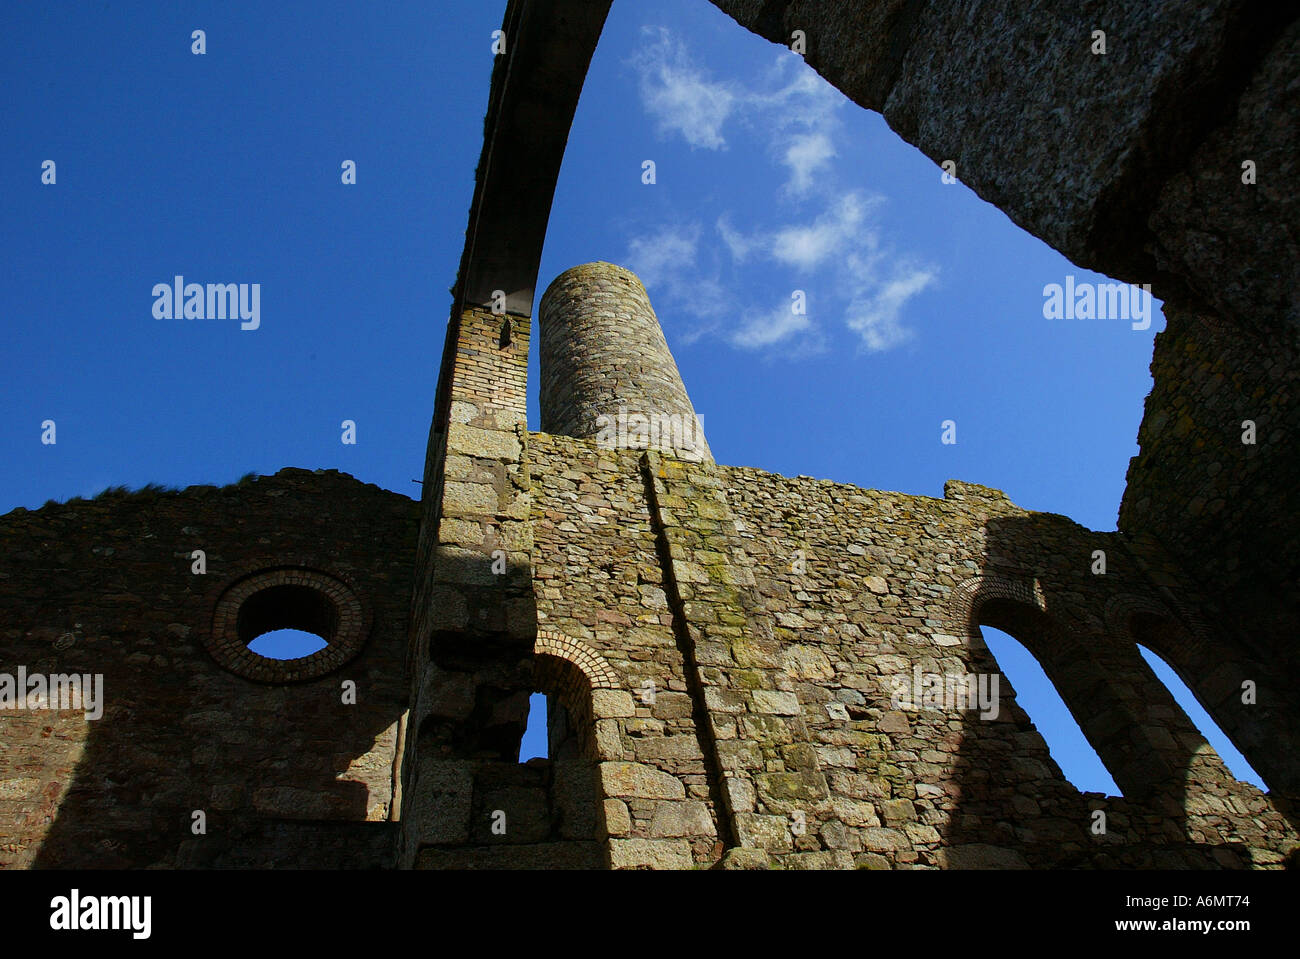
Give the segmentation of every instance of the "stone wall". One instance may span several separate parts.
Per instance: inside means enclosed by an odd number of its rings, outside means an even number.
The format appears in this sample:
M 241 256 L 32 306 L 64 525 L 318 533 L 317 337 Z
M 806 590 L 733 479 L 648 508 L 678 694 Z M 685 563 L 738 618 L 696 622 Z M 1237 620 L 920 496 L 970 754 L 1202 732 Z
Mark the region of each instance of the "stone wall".
M 422 753 L 405 755 L 419 775 L 403 806 L 409 836 L 397 861 L 393 783 L 407 689 L 405 606 L 415 531 L 415 504 L 338 474 L 289 470 L 234 487 L 120 494 L 3 517 L 5 656 L 0 673 L 103 673 L 104 717 L 89 722 L 74 711 L 6 711 L 0 789 L 0 848 L 9 866 L 275 866 L 473 868 L 677 868 L 770 866 L 800 868 L 1277 866 L 1298 842 L 1286 802 L 1234 780 L 1135 651 L 1138 638 L 1198 678 L 1197 692 L 1228 707 L 1244 666 L 1225 655 L 1207 669 L 1179 658 L 1209 650 L 1193 590 L 1157 544 L 1090 532 L 1058 516 L 1023 512 L 994 490 L 952 481 L 942 501 L 598 447 L 591 440 L 528 434 L 532 585 L 538 610 L 534 652 L 514 664 L 521 686 L 551 696 L 552 757 L 522 765 L 440 741 L 428 717 L 475 716 L 482 674 L 437 667 L 420 686 L 427 720 Z M 338 671 L 297 683 L 260 683 L 222 668 L 209 652 L 223 599 L 258 574 L 341 582 L 368 610 L 370 640 Z M 996 718 L 951 703 L 912 709 L 895 684 L 922 673 L 993 676 L 997 668 L 978 636 L 980 622 L 1013 632 L 1041 661 L 1125 795 L 1080 794 L 1065 780 L 1002 676 Z M 192 549 L 206 550 L 207 575 L 192 574 Z M 357 682 L 358 705 L 342 704 L 342 682 Z M 191 833 L 193 811 L 206 813 L 207 834 Z M 1259 725 L 1238 699 L 1238 728 Z M 1095 573 L 1096 550 L 1106 551 L 1106 573 Z
M 466 844 L 474 831 L 471 819 L 478 779 L 497 775 L 490 766 L 515 764 L 528 713 L 536 623 L 531 572 L 525 388 L 531 319 L 475 305 L 452 316 L 426 459 L 421 522 L 411 605 L 410 665 L 412 710 L 404 730 L 402 771 L 403 815 L 397 862 L 407 867 L 425 862 L 442 866 L 437 849 Z
M 1131 463 L 1119 521 L 1120 530 L 1156 539 L 1198 584 L 1203 617 L 1214 624 L 1215 656 L 1237 656 L 1260 664 L 1251 674 L 1260 686 L 1260 703 L 1272 712 L 1261 739 L 1242 746 L 1254 765 L 1276 787 L 1300 796 L 1300 706 L 1294 691 L 1300 683 L 1300 665 L 1294 641 L 1300 626 L 1300 548 L 1291 523 L 1300 513 L 1300 462 L 1295 453 L 1300 434 L 1300 376 L 1296 352 L 1285 339 L 1225 328 L 1199 313 L 1171 311 L 1169 327 L 1157 337 L 1152 367 L 1155 383 L 1138 437 L 1140 452 Z
M 1021 511 L 995 490 L 952 481 L 940 500 L 598 448 L 591 442 L 531 433 L 536 593 L 541 626 L 588 647 L 619 676 L 618 691 L 595 693 L 593 719 L 612 865 L 652 867 L 771 864 L 791 868 L 1022 866 L 1208 867 L 1279 864 L 1297 843 L 1285 803 L 1233 778 L 1136 651 L 1135 622 L 1147 624 L 1141 638 L 1177 667 L 1204 627 L 1184 602 L 1195 592 L 1154 545 L 1089 531 L 1059 516 Z M 922 673 L 991 676 L 997 667 L 978 635 L 980 622 L 1008 630 L 1038 657 L 1125 795 L 1082 795 L 1064 779 L 1003 676 L 997 718 L 958 708 L 913 710 L 894 698 L 895 682 Z M 1229 657 L 1195 678 L 1200 695 L 1240 687 L 1241 667 Z M 1106 833 L 1093 834 L 1098 809 L 1106 814 Z M 1258 722 L 1237 698 L 1242 726 Z M 1105 552 L 1105 573 L 1096 573 L 1097 549 Z
M 679 868 L 715 860 L 720 855 L 716 774 L 707 764 L 703 704 L 693 692 L 684 647 L 690 643 L 674 629 L 682 623 L 671 608 L 658 531 L 652 524 L 645 482 L 636 452 L 596 449 L 594 442 L 530 433 L 533 484 L 534 576 L 540 629 L 590 649 L 617 677 L 617 688 L 593 692 L 593 736 L 602 776 L 604 817 L 613 865 Z
M 1138 609 L 1163 621 L 1172 633 L 1183 636 L 1196 625 L 1180 621 L 1178 600 L 1189 584 L 1154 586 L 1142 557 L 1116 534 L 1095 534 L 1060 516 L 1024 512 L 994 490 L 950 481 L 942 501 L 731 469 L 729 489 L 765 601 L 777 620 L 778 655 L 811 727 L 831 786 L 828 846 L 854 825 L 835 813 L 834 799 L 875 800 L 884 833 L 876 832 L 868 817 L 857 831 L 866 850 L 893 860 L 954 865 L 991 856 L 993 862 L 1024 860 L 1033 865 L 1162 865 L 1277 861 L 1296 839 L 1294 829 L 1255 788 L 1235 781 L 1137 653 L 1129 624 Z M 920 667 L 925 673 L 986 674 L 997 668 L 978 636 L 978 623 L 1005 629 L 1026 645 L 1042 665 L 1126 797 L 1122 800 L 1080 795 L 1064 781 L 1028 718 L 1012 703 L 992 722 L 976 713 L 891 710 L 888 684 Z M 1108 812 L 1106 836 L 1093 836 L 1088 826 L 1093 809 Z M 843 701 L 850 722 L 831 716 L 827 705 Z M 1106 553 L 1105 574 L 1095 574 L 1097 549 Z M 1179 649 L 1161 649 L 1176 664 Z
M 237 485 L 123 493 L 11 512 L 0 519 L 0 674 L 102 674 L 104 704 L 101 718 L 89 720 L 77 709 L 0 710 L 0 867 L 375 867 L 391 865 L 398 721 L 407 704 L 407 611 L 417 518 L 415 502 L 336 472 L 287 469 Z M 353 658 L 319 679 L 287 683 L 260 682 L 219 665 L 210 650 L 215 616 L 223 597 L 258 573 L 335 588 L 363 611 L 365 634 Z M 193 550 L 205 551 L 206 574 L 194 574 Z M 206 815 L 206 835 L 193 833 L 195 810 Z M 344 704 L 343 683 L 355 683 L 355 705 Z M 350 627 L 340 602 L 339 630 Z

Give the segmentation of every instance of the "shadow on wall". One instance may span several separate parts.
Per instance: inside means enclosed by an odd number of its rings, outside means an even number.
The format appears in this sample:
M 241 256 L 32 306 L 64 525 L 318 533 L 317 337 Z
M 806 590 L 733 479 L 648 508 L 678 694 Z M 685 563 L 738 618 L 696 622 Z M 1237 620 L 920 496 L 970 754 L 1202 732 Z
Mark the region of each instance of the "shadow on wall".
M 1045 513 L 1018 517 L 994 517 L 987 522 L 984 567 L 965 622 L 965 671 L 980 676 L 999 671 L 978 630 L 982 624 L 1009 633 L 1034 655 L 1124 795 L 1120 798 L 1080 792 L 1064 778 L 1031 720 L 1018 705 L 1006 676 L 999 675 L 1000 702 L 996 719 L 982 719 L 977 711 L 964 712 L 958 761 L 949 787 L 957 806 L 944 831 L 943 865 L 951 867 L 1166 868 L 1241 868 L 1282 863 L 1279 846 L 1296 840 L 1296 822 L 1284 817 L 1285 802 L 1234 779 L 1140 655 L 1134 637 L 1107 624 L 1104 612 L 1116 594 L 1151 590 L 1144 576 L 1131 566 L 1113 534 L 1092 533 L 1062 517 Z M 1106 575 L 1093 575 L 1089 563 L 1096 548 L 1105 548 L 1112 563 Z
M 422 687 L 420 708 L 426 711 L 414 751 L 408 751 L 400 864 L 420 869 L 608 869 L 608 842 L 598 778 L 590 680 L 575 664 L 559 656 L 541 653 L 506 664 L 478 662 L 448 655 L 452 644 L 443 636 L 441 661 L 432 667 Z M 549 758 L 518 763 L 519 745 L 527 719 L 529 692 L 518 692 L 520 686 L 547 694 Z M 453 663 L 466 672 L 448 671 Z
M 32 864 L 35 868 L 137 868 L 168 866 L 187 868 L 378 868 L 388 865 L 392 838 L 384 780 L 390 781 L 400 704 L 344 706 L 339 699 L 342 680 L 351 679 L 362 689 L 374 689 L 365 659 L 317 681 L 290 687 L 262 686 L 221 671 L 201 649 L 178 643 L 165 657 L 180 676 L 143 675 L 130 663 L 99 656 L 92 646 L 76 668 L 103 673 L 107 704 L 102 719 L 89 723 L 60 715 L 55 729 L 86 729 L 75 763 L 52 771 L 70 780 L 62 797 L 51 791 L 44 806 L 54 818 Z M 35 729 L 29 713 L 26 742 L 58 732 Z M 200 666 L 187 672 L 182 659 Z
M 0 674 L 83 674 L 102 678 L 102 716 L 87 721 L 83 709 L 29 709 L 0 712 L 0 866 L 46 868 L 293 867 L 362 868 L 391 866 L 394 825 L 389 820 L 397 729 L 410 690 L 405 667 L 410 550 L 397 557 L 390 549 L 414 537 L 412 501 L 346 477 L 287 471 L 245 488 L 195 487 L 175 493 L 16 511 L 0 520 L 0 532 L 10 561 L 0 594 L 0 622 L 5 626 Z M 311 682 L 259 683 L 221 667 L 206 647 L 217 594 L 241 579 L 228 573 L 258 540 L 298 552 L 308 547 L 333 556 L 331 569 L 352 584 L 372 612 L 369 633 L 357 657 Z M 207 575 L 191 575 L 188 547 L 198 538 L 207 549 Z M 371 556 L 360 543 L 385 540 Z M 355 684 L 355 698 L 346 700 L 344 682 Z

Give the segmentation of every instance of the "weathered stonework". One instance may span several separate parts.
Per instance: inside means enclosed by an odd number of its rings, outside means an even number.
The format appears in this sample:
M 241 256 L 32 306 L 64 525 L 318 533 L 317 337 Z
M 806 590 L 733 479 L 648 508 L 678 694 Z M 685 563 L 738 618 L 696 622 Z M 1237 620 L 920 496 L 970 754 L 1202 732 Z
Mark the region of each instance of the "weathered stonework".
M 1132 623 L 1139 614 L 1160 624 L 1164 638 L 1192 646 L 1178 603 L 1195 585 L 1149 574 L 1162 558 L 1142 555 L 1119 534 L 1092 533 L 1061 517 L 1021 511 L 997 491 L 952 481 L 943 501 L 600 448 L 590 441 L 533 434 L 534 570 L 540 622 L 589 645 L 622 677 L 624 713 L 596 735 L 606 746 L 602 776 L 611 831 L 615 862 L 662 867 L 687 854 L 698 865 L 718 863 L 726 849 L 754 849 L 773 865 L 791 868 L 990 867 L 1206 867 L 1278 864 L 1298 842 L 1295 827 L 1272 799 L 1232 777 L 1137 653 Z M 1121 787 L 1125 798 L 1081 794 L 1064 779 L 1004 679 L 1000 715 L 987 720 L 968 710 L 902 709 L 893 704 L 893 679 L 925 673 L 993 674 L 998 670 L 978 636 L 980 622 L 1011 631 L 1037 655 Z M 1141 638 L 1179 667 L 1181 646 L 1155 643 L 1149 627 Z M 1242 678 L 1226 665 L 1207 685 L 1231 690 Z M 1104 576 L 1091 571 L 1097 548 L 1110 559 Z M 1107 833 L 1091 833 L 1096 810 L 1107 813 Z M 637 697 L 648 685 L 657 692 L 651 704 Z
M 804 30 L 811 64 L 984 196 L 1080 264 L 1155 286 L 1170 319 L 1152 360 L 1155 379 L 1116 534 L 1089 531 L 1061 516 L 1023 511 L 995 489 L 950 480 L 942 500 L 720 465 L 702 448 L 601 436 L 598 415 L 694 412 L 640 281 L 614 264 L 590 264 L 561 274 L 541 302 L 542 433 L 526 429 L 526 376 L 537 265 L 566 134 L 609 2 L 510 0 L 503 26 L 513 42 L 494 70 L 485 141 L 435 401 L 420 504 L 331 472 L 289 470 L 231 487 L 113 495 L 0 516 L 0 672 L 103 674 L 104 717 L 36 708 L 0 714 L 0 866 L 531 868 L 1275 868 L 1295 862 L 1299 786 L 1296 658 L 1295 281 L 1295 13 L 1238 1 L 1109 5 L 1106 22 L 1059 0 L 1023 5 L 714 1 L 744 25 L 780 43 Z M 1082 794 L 1066 781 L 981 639 L 981 625 L 1011 632 L 1037 657 L 1124 795 Z M 1269 785 L 1268 794 L 1234 779 L 1139 655 L 1139 642 L 1168 660 Z M 254 635 L 286 624 L 319 632 L 328 647 L 297 662 L 270 661 L 247 648 Z M 517 762 L 531 692 L 549 696 L 549 759 Z M 952 677 L 981 700 L 937 698 L 922 676 Z M 1242 181 L 1241 158 L 1258 160 L 1258 184 Z M 1108 32 L 1105 58 L 1090 51 L 1097 27 Z
M 1262 338 L 1248 331 L 1224 329 L 1202 314 L 1166 307 L 1170 326 L 1157 337 L 1152 367 L 1155 382 L 1138 437 L 1141 452 L 1131 463 L 1119 521 L 1121 531 L 1158 541 L 1183 571 L 1202 586 L 1187 602 L 1212 629 L 1211 637 L 1187 664 L 1191 673 L 1200 674 L 1229 658 L 1254 664 L 1248 673 L 1263 690 L 1258 727 L 1229 735 L 1253 739 L 1252 764 L 1275 787 L 1300 796 L 1300 705 L 1295 692 L 1300 670 L 1295 641 L 1300 615 L 1300 547 L 1292 521 L 1300 514 L 1300 463 L 1295 452 L 1300 436 L 1300 377 L 1297 351 L 1283 338 Z
M 399 721 L 407 703 L 407 611 L 417 519 L 416 503 L 342 474 L 288 469 L 234 486 L 120 494 L 11 512 L 0 519 L 0 674 L 98 674 L 103 676 L 103 715 L 90 721 L 77 709 L 3 710 L 0 717 L 0 867 L 374 867 L 391 862 Z M 260 588 L 290 585 L 319 590 L 322 602 L 333 604 L 325 589 L 344 589 L 360 610 L 349 658 L 318 679 L 278 674 L 284 662 L 254 657 L 238 675 L 212 655 L 214 624 L 233 591 L 252 581 Z M 194 550 L 205 552 L 206 573 L 194 573 Z M 355 705 L 344 703 L 343 683 L 356 685 Z M 204 813 L 206 833 L 194 833 L 194 812 Z M 344 629 L 350 603 L 336 605 Z

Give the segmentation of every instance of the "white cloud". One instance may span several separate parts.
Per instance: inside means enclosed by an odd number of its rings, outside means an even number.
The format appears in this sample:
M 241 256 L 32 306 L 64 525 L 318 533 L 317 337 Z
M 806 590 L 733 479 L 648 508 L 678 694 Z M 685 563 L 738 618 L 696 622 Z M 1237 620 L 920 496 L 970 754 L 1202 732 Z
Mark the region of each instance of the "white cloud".
M 770 155 L 791 169 L 788 191 L 800 196 L 816 184 L 814 175 L 836 155 L 831 135 L 838 125 L 836 114 L 845 98 L 793 54 L 778 55 L 763 86 L 768 89 L 746 90 L 733 83 L 716 81 L 693 62 L 684 43 L 663 27 L 644 27 L 642 33 L 648 42 L 629 60 L 638 73 L 640 94 L 645 111 L 655 120 L 660 135 L 680 135 L 690 146 L 716 150 L 728 147 L 723 127 L 735 117 L 767 137 Z
M 765 314 L 747 316 L 741 327 L 729 337 L 730 341 L 739 348 L 756 349 L 776 344 L 810 328 L 812 322 L 807 315 L 794 313 L 791 306 L 787 304 Z
M 867 202 L 860 192 L 852 192 L 845 195 L 810 225 L 790 226 L 776 231 L 767 242 L 773 257 L 779 262 L 805 270 L 810 270 L 818 266 L 830 256 L 842 256 L 856 245 L 871 242 L 863 230 Z
M 811 298 L 820 310 L 843 309 L 843 322 L 860 336 L 863 346 L 870 351 L 886 351 L 910 339 L 914 332 L 901 321 L 905 305 L 938 278 L 934 269 L 897 260 L 891 252 L 882 249 L 878 229 L 872 224 L 869 213 L 882 200 L 854 190 L 830 202 L 810 223 L 788 225 L 771 230 L 747 234 L 732 227 L 727 215 L 720 217 L 716 226 L 726 248 L 731 252 L 736 264 L 753 255 L 800 271 Z M 734 345 L 750 348 L 772 345 L 811 325 L 811 319 L 776 313 L 748 322 L 729 338 Z
M 829 166 L 829 161 L 837 155 L 836 151 L 830 136 L 825 133 L 798 134 L 786 148 L 783 161 L 791 170 L 791 178 L 787 186 L 793 193 L 801 195 L 807 193 L 814 184 L 814 175 Z
M 792 69 L 795 75 L 787 82 L 769 94 L 756 94 L 754 100 L 770 109 L 775 118 L 785 123 L 810 128 L 826 125 L 833 121 L 835 113 L 846 98 L 805 63 L 802 58 L 783 53 L 774 60 L 771 75 L 774 83 L 780 83 Z
M 729 122 L 749 133 L 760 157 L 765 149 L 774 167 L 789 174 L 772 195 L 787 212 L 796 201 L 801 214 L 796 220 L 762 222 L 763 210 L 773 208 L 760 197 L 737 215 L 751 217 L 752 228 L 736 227 L 729 211 L 717 216 L 713 231 L 706 235 L 698 223 L 657 228 L 629 241 L 629 266 L 641 276 L 663 316 L 685 318 L 690 329 L 683 336 L 687 343 L 712 334 L 740 349 L 778 351 L 785 356 L 807 355 L 825 348 L 827 323 L 837 320 L 856 333 L 865 349 L 884 352 L 908 340 L 914 332 L 903 320 L 908 303 L 937 279 L 935 268 L 910 262 L 885 246 L 872 213 L 884 198 L 844 188 L 836 174 L 838 112 L 846 100 L 794 54 L 781 53 L 763 79 L 747 87 L 715 80 L 692 62 L 686 46 L 665 28 L 645 28 L 646 44 L 632 61 L 638 72 L 643 106 L 662 134 L 679 135 L 693 148 L 724 149 L 728 144 L 725 128 Z M 795 314 L 787 301 L 772 309 L 754 305 L 757 297 L 767 297 L 786 279 L 808 293 L 809 314 Z
M 746 104 L 751 122 L 766 136 L 769 155 L 789 169 L 790 176 L 784 187 L 785 192 L 798 198 L 823 185 L 815 175 L 829 166 L 829 161 L 837 155 L 833 140 L 840 126 L 837 114 L 846 99 L 798 57 L 782 53 L 773 63 L 769 84 L 781 84 L 772 93 L 754 95 Z
M 906 302 L 926 288 L 936 279 L 936 274 L 930 270 L 919 268 L 899 268 L 892 279 L 875 287 L 868 295 L 855 297 L 849 305 L 845 318 L 847 325 L 861 336 L 864 346 L 870 351 L 881 352 L 899 345 L 912 337 L 913 331 L 902 324 L 900 315 Z
M 737 104 L 737 94 L 726 84 L 713 82 L 691 62 L 683 44 L 673 38 L 666 28 L 644 28 L 643 33 L 657 38 L 632 60 L 640 75 L 640 91 L 645 109 L 656 121 L 660 133 L 678 133 L 693 147 L 722 150 L 727 144 L 721 130 Z
M 722 243 L 713 247 L 702 242 L 703 231 L 699 223 L 664 226 L 630 240 L 626 262 L 645 284 L 662 319 L 687 320 L 688 328 L 680 334 L 687 344 L 716 333 L 738 348 L 757 350 L 782 344 L 788 355 L 791 342 L 800 343 L 799 353 L 816 352 L 822 343 L 821 326 L 810 314 L 795 314 L 787 302 L 773 310 L 754 309 L 722 279 L 722 259 L 729 255 L 734 266 L 748 263 L 751 270 L 763 270 L 763 262 L 793 269 L 802 277 L 799 282 L 823 319 L 839 313 L 845 325 L 859 336 L 865 350 L 883 352 L 908 341 L 914 333 L 901 319 L 907 303 L 937 280 L 935 269 L 902 260 L 883 247 L 869 213 L 881 200 L 853 190 L 830 202 L 809 224 L 795 224 L 747 233 L 732 226 L 729 214 L 720 215 L 714 227 Z M 726 318 L 742 316 L 738 327 Z
M 694 325 L 681 334 L 685 342 L 693 342 L 712 330 L 717 325 L 702 322 L 730 313 L 735 307 L 734 298 L 721 283 L 715 263 L 706 264 L 699 248 L 702 229 L 698 222 L 682 225 L 662 226 L 652 232 L 632 239 L 628 244 L 627 265 L 642 281 L 662 324 L 666 316 L 675 320 L 680 313 Z
M 728 214 L 724 214 L 716 221 L 716 228 L 724 243 L 727 247 L 734 262 L 738 264 L 746 260 L 754 244 L 750 238 L 732 228 Z
M 697 224 L 678 227 L 662 227 L 652 234 L 634 238 L 629 242 L 628 265 L 647 286 L 658 285 L 667 281 L 685 269 L 693 267 L 696 261 L 700 229 Z

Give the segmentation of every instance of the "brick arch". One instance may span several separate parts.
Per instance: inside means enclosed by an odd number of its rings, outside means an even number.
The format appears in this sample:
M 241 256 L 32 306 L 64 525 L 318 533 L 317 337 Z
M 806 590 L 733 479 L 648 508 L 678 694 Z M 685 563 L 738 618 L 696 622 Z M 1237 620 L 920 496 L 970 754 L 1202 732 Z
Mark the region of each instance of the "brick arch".
M 595 722 L 599 718 L 596 714 L 593 691 L 597 689 L 619 689 L 618 675 L 603 656 L 586 644 L 553 630 L 540 629 L 534 648 L 534 689 L 554 698 L 563 709 L 572 732 L 577 735 L 581 751 L 594 759 L 595 748 Z
M 576 667 L 587 680 L 590 689 L 618 689 L 621 685 L 617 673 L 604 657 L 590 646 L 554 630 L 538 629 L 534 651 L 535 655 L 566 661 Z
M 1195 625 L 1190 626 L 1167 605 L 1151 597 L 1132 593 L 1121 593 L 1110 598 L 1104 608 L 1104 619 L 1107 630 L 1114 636 L 1129 639 L 1136 639 L 1132 634 L 1133 616 L 1144 614 L 1158 618 L 1166 624 L 1169 632 L 1179 634 L 1179 644 L 1199 659 L 1209 652 L 1210 645 L 1203 631 Z M 1158 650 L 1164 658 L 1169 658 L 1165 650 Z
M 1037 662 L 1058 694 L 1075 714 L 1083 692 L 1076 687 L 1082 671 L 1091 674 L 1093 686 L 1101 674 L 1086 645 L 1076 638 L 1076 630 L 1067 627 L 1048 611 L 1045 592 L 1037 578 L 987 573 L 968 578 L 954 588 L 948 610 L 948 628 L 970 648 L 987 657 L 1001 670 L 981 631 L 981 619 L 989 618 L 988 625 L 1012 636 Z M 981 615 L 991 603 L 997 607 L 992 616 Z
M 1100 615 L 1084 619 L 1072 616 L 1063 621 L 1049 611 L 1045 592 L 1037 579 L 993 573 L 971 577 L 954 588 L 948 611 L 949 627 L 969 644 L 982 639 L 979 622 L 992 612 L 989 625 L 1013 636 L 1037 661 L 1078 724 L 1084 736 L 1125 796 L 1134 799 L 1146 793 L 1167 771 L 1165 767 L 1151 762 L 1152 750 L 1150 743 L 1131 741 L 1127 731 L 1142 727 L 1143 712 L 1123 684 L 1115 681 L 1117 667 L 1124 669 L 1142 666 L 1135 647 L 1131 647 L 1132 657 L 1121 657 L 1122 664 L 1113 658 L 1120 644 L 1108 643 L 1092 624 L 1101 622 Z
M 1232 656 L 1221 644 L 1215 644 L 1203 623 L 1189 619 L 1182 608 L 1173 608 L 1151 597 L 1130 593 L 1122 593 L 1112 598 L 1105 606 L 1105 618 L 1109 634 L 1122 642 L 1145 646 L 1166 661 L 1221 725 L 1217 711 L 1223 700 L 1239 693 L 1239 676 L 1265 676 L 1261 667 Z M 1142 615 L 1151 617 L 1156 628 L 1139 633 L 1135 626 L 1135 618 Z
M 360 652 L 370 635 L 373 619 L 370 609 L 348 581 L 332 572 L 302 564 L 302 557 L 290 557 L 264 566 L 248 564 L 240 567 L 240 574 L 226 581 L 214 603 L 210 628 L 202 642 L 218 665 L 244 678 L 267 683 L 290 683 L 317 679 L 345 665 Z M 323 635 L 328 645 L 313 654 L 290 660 L 275 660 L 255 653 L 247 647 L 250 639 L 241 615 L 260 594 L 277 589 L 293 589 L 312 601 L 274 628 L 301 628 Z
M 953 589 L 946 612 L 946 631 L 968 644 L 975 640 L 982 640 L 979 621 L 982 609 L 990 603 L 999 603 L 1004 614 L 1010 610 L 1012 614 L 1008 622 L 988 624 L 1011 634 L 1034 655 L 1049 674 L 1069 660 L 1090 659 L 1094 641 L 1106 633 L 1102 616 L 1074 609 L 1065 619 L 1048 608 L 1047 595 L 1038 578 L 997 573 L 985 573 L 966 579 Z
M 993 574 L 984 574 L 968 578 L 952 589 L 947 609 L 946 624 L 948 632 L 969 642 L 978 636 L 978 615 L 980 607 L 992 599 L 1008 599 L 1033 608 L 1046 615 L 1046 601 L 1039 581 Z

